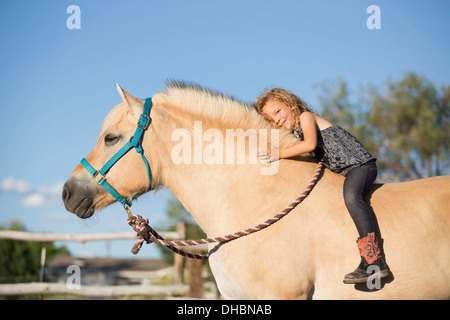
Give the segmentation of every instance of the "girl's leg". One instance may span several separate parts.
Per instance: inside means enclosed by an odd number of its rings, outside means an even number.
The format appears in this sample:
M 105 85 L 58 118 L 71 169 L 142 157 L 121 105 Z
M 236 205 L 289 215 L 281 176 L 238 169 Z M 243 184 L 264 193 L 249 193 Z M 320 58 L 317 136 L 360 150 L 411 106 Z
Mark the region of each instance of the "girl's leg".
M 353 168 L 347 173 L 343 188 L 345 204 L 357 228 L 360 238 L 366 237 L 368 233 L 375 232 L 375 227 L 372 219 L 371 212 L 368 205 L 364 200 L 364 197 L 372 185 L 376 178 L 377 174 L 377 169 L 375 163 L 371 163 L 362 166 Z
M 364 196 L 372 185 L 377 175 L 377 169 L 375 163 L 370 163 L 359 167 L 355 167 L 348 172 L 344 183 L 344 199 L 348 210 L 357 228 L 359 234 L 359 238 L 357 244 L 361 259 L 359 266 L 352 272 L 344 276 L 344 283 L 348 284 L 363 283 L 367 281 L 370 277 L 375 277 L 383 278 L 389 276 L 389 270 L 381 255 L 381 249 L 375 232 L 375 228 L 369 207 L 364 200 Z M 376 269 L 368 269 L 373 265 Z M 375 271 L 372 275 L 370 270 Z

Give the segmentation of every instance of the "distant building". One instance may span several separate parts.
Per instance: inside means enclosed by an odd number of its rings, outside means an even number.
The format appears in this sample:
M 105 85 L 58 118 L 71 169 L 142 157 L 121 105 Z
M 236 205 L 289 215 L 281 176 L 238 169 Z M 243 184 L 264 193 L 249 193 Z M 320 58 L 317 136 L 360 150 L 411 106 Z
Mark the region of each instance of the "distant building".
M 45 277 L 46 282 L 66 282 L 71 273 L 67 271 L 68 267 L 72 265 L 79 266 L 81 273 L 81 285 L 114 285 L 147 284 L 156 282 L 162 277 L 174 274 L 174 268 L 161 260 L 126 259 L 104 258 L 78 258 L 70 256 L 56 255 L 48 264 L 46 268 Z

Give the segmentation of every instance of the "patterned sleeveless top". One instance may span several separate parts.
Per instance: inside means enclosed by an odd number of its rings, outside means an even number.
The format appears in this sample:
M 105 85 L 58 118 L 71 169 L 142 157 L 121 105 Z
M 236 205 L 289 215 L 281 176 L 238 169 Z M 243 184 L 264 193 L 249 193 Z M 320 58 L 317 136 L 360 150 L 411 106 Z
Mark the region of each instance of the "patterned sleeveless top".
M 331 171 L 336 172 L 344 176 L 355 166 L 359 166 L 376 159 L 370 153 L 355 137 L 337 125 L 334 125 L 321 131 L 317 130 L 317 147 L 312 153 L 315 158 L 325 163 Z M 301 140 L 305 140 L 301 127 L 297 132 Z

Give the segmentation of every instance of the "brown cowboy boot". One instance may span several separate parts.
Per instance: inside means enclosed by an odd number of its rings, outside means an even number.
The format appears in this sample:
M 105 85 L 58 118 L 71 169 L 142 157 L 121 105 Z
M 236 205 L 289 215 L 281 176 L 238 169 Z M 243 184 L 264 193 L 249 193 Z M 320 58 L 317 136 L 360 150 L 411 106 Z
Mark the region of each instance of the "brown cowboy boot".
M 365 283 L 370 277 L 378 276 L 380 279 L 389 276 L 389 270 L 381 255 L 380 247 L 376 236 L 374 232 L 369 233 L 367 237 L 357 240 L 357 246 L 358 246 L 361 258 L 361 262 L 355 271 L 345 275 L 343 282 L 347 284 Z M 375 274 L 369 273 L 367 271 L 370 266 L 375 266 Z

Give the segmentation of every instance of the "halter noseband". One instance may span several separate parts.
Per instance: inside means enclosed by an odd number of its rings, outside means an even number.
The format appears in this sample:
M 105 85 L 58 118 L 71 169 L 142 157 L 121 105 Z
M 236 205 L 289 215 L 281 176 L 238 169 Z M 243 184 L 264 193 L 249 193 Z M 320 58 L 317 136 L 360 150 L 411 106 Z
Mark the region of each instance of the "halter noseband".
M 81 163 L 92 176 L 96 179 L 98 184 L 102 186 L 107 191 L 119 202 L 123 205 L 126 211 L 130 213 L 129 208 L 132 205 L 131 200 L 123 197 L 106 181 L 105 176 L 112 166 L 130 150 L 135 147 L 136 152 L 140 154 L 146 167 L 150 184 L 150 188 L 152 188 L 152 182 L 150 168 L 148 162 L 143 153 L 141 142 L 143 133 L 148 127 L 151 122 L 150 113 L 152 105 L 151 98 L 147 98 L 145 101 L 144 109 L 137 123 L 137 127 L 135 133 L 125 145 L 111 157 L 103 167 L 98 171 L 93 168 L 85 158 L 81 159 Z

